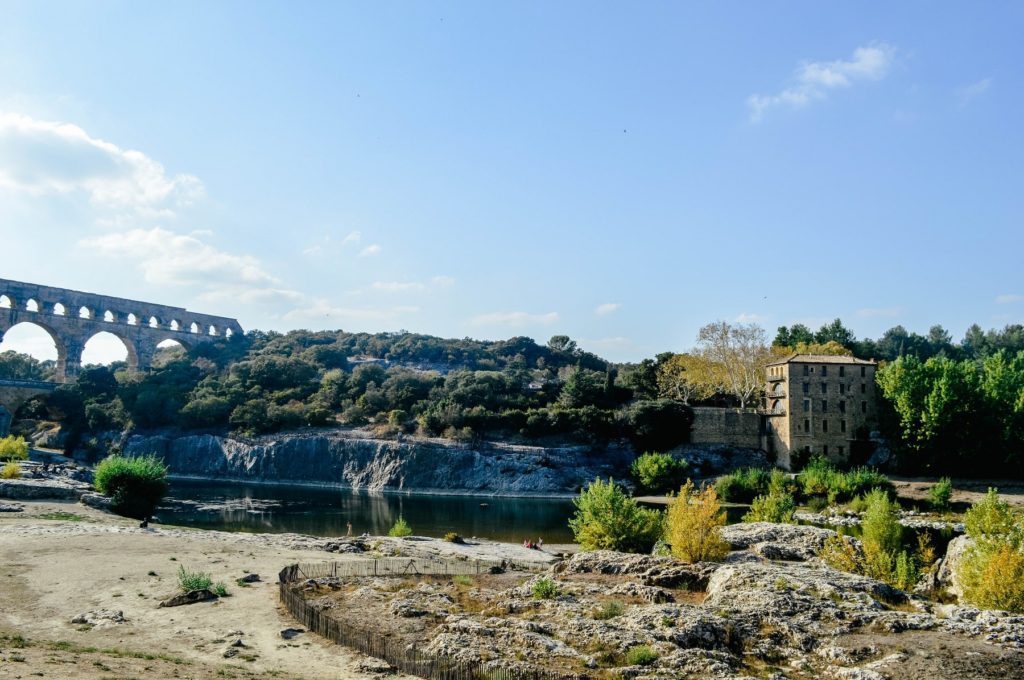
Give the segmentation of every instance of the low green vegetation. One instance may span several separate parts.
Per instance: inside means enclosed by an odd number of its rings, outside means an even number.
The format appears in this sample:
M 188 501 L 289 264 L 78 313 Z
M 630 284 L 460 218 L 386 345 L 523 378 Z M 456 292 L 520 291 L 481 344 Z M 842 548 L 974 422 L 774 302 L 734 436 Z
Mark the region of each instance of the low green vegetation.
M 754 499 L 750 510 L 743 517 L 743 522 L 795 523 L 794 516 L 796 505 L 793 495 L 781 487 L 771 487 L 766 495 L 759 496 Z
M 443 537 L 443 541 L 459 544 L 465 543 L 464 539 L 456 532 L 447 532 Z
M 953 488 L 951 480 L 947 477 L 943 477 L 934 485 L 928 490 L 929 500 L 932 509 L 938 512 L 948 512 L 951 508 L 951 500 Z
M 794 503 L 802 502 L 817 511 L 831 504 L 857 502 L 857 498 L 863 496 L 874 489 L 879 489 L 890 495 L 895 495 L 894 486 L 885 475 L 870 468 L 860 467 L 847 471 L 842 471 L 821 456 L 809 461 L 795 479 L 779 470 L 767 470 L 756 468 L 741 469 L 720 478 L 716 483 L 716 489 L 723 500 L 736 503 L 753 503 L 759 498 L 758 509 L 751 517 L 784 511 L 791 498 Z
M 644 453 L 633 461 L 631 468 L 632 477 L 641 493 L 662 493 L 676 490 L 685 482 L 688 465 L 685 460 L 675 458 L 668 453 Z
M 183 565 L 179 567 L 178 576 L 178 585 L 182 592 L 191 592 L 197 590 L 210 589 L 213 584 L 211 576 L 208 572 L 194 571 L 189 570 Z
M 719 498 L 723 501 L 731 503 L 751 503 L 756 497 L 767 493 L 773 474 L 783 475 L 782 471 L 771 471 L 761 468 L 744 468 L 735 471 L 718 479 L 715 486 Z
M 604 602 L 595 609 L 592 614 L 593 618 L 597 620 L 609 620 L 624 614 L 625 608 L 622 602 L 613 600 Z
M 659 654 L 649 646 L 643 645 L 631 648 L 627 651 L 625 659 L 628 666 L 632 666 L 636 665 L 643 666 L 647 666 L 656 662 L 659 658 Z
M 413 532 L 411 527 L 401 514 L 389 530 L 388 535 L 392 537 L 404 537 L 412 535 Z
M 154 510 L 167 492 L 167 468 L 163 461 L 154 456 L 136 457 L 125 457 L 118 455 L 111 455 L 97 465 L 94 474 L 94 487 L 101 493 L 112 498 L 114 511 L 122 515 L 138 519 L 145 519 L 151 516 Z
M 626 552 L 649 552 L 662 534 L 662 515 L 657 511 L 642 507 L 610 479 L 606 482 L 598 478 L 582 491 L 574 501 L 576 509 L 574 516 L 569 520 L 569 525 L 582 550 L 616 550 Z
M 27 460 L 29 453 L 29 447 L 25 439 L 20 436 L 10 435 L 0 439 L 0 460 L 7 461 L 14 461 Z
M 964 600 L 981 608 L 1005 610 L 1019 613 L 1024 612 L 1024 519 L 1019 511 L 1013 509 L 998 496 L 998 490 L 990 488 L 985 498 L 977 502 L 966 512 L 964 520 L 967 535 L 973 539 L 973 544 L 968 550 L 960 564 L 957 575 L 963 586 Z
M 687 563 L 722 560 L 729 553 L 730 547 L 721 537 L 721 528 L 726 522 L 726 516 L 719 503 L 714 486 L 705 487 L 702 491 L 697 491 L 689 479 L 669 506 L 666 521 L 666 540 L 670 544 L 673 556 Z
M 898 506 L 884 490 L 874 489 L 865 496 L 866 506 L 862 524 L 861 551 L 857 550 L 853 544 L 842 535 L 837 535 L 828 539 L 820 555 L 825 562 L 835 568 L 872 577 L 904 590 L 909 590 L 916 584 L 922 568 L 930 565 L 934 558 L 934 553 L 927 542 L 919 541 L 916 552 L 904 549 L 904 529 L 899 521 Z
M 848 502 L 857 496 L 866 494 L 873 490 L 878 489 L 891 496 L 895 496 L 895 489 L 892 483 L 884 474 L 866 467 L 858 467 L 845 472 L 838 469 L 825 458 L 815 456 L 797 476 L 796 480 L 801 494 L 804 498 L 823 497 L 831 504 Z
M 557 583 L 551 579 L 545 576 L 536 580 L 532 588 L 533 596 L 538 599 L 551 599 L 556 597 L 561 593 Z

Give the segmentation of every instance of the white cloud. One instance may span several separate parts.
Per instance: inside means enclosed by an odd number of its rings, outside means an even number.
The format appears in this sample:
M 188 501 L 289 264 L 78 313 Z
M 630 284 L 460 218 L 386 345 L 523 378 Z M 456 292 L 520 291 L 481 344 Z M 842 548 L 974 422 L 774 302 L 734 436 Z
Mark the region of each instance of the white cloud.
M 804 62 L 796 70 L 793 85 L 773 95 L 752 95 L 747 99 L 751 120 L 757 122 L 769 109 L 781 106 L 797 109 L 804 107 L 812 101 L 825 98 L 830 90 L 851 86 L 854 82 L 862 80 L 879 80 L 887 74 L 895 49 L 882 43 L 855 49 L 851 59 L 825 62 Z
M 532 314 L 520 311 L 513 312 L 496 312 L 479 315 L 471 319 L 470 323 L 477 326 L 496 326 L 519 327 L 533 325 L 546 325 L 557 322 L 560 316 L 555 311 L 544 314 Z
M 976 82 L 956 90 L 955 94 L 960 101 L 961 107 L 966 106 L 974 99 L 989 90 L 993 82 L 992 77 L 986 77 Z
M 742 323 L 751 324 L 762 323 L 766 321 L 766 316 L 754 313 L 748 313 L 744 312 L 735 317 L 734 322 L 737 323 Z
M 1024 301 L 1024 295 L 1014 294 L 1003 294 L 997 296 L 994 301 L 998 304 L 1010 304 Z
M 604 303 L 597 306 L 594 311 L 596 315 L 602 316 L 610 314 L 620 309 L 622 305 L 619 303 Z
M 160 228 L 138 229 L 86 238 L 79 241 L 80 246 L 94 251 L 100 255 L 134 262 L 143 273 L 148 282 L 166 285 L 210 285 L 215 283 L 261 285 L 277 283 L 276 279 L 264 270 L 258 259 L 248 255 L 235 255 L 216 249 L 193 235 L 182 235 Z
M 356 230 L 351 232 L 344 237 L 341 242 L 343 246 L 350 243 L 359 243 L 361 239 L 362 235 L 360 231 Z
M 448 287 L 452 286 L 456 283 L 456 279 L 449 276 L 440 275 L 432 277 L 431 282 L 434 286 L 439 287 Z
M 37 196 L 52 194 L 84 194 L 94 206 L 117 211 L 128 211 L 148 217 L 172 217 L 175 209 L 192 203 L 204 194 L 203 184 L 195 177 L 187 174 L 169 176 L 162 165 L 139 151 L 123 149 L 114 144 L 90 136 L 81 128 L 73 124 L 38 120 L 21 114 L 0 112 L 0 189 Z
M 898 316 L 902 313 L 902 309 L 898 307 L 889 307 L 887 308 L 864 308 L 856 310 L 856 315 L 861 318 L 884 317 L 894 317 Z
M 366 257 L 373 256 L 379 254 L 382 250 L 380 245 L 376 244 L 373 244 L 366 247 L 359 253 L 359 257 Z
M 378 281 L 371 284 L 371 288 L 377 291 L 397 293 L 401 292 L 418 291 L 426 288 L 425 284 L 418 282 L 382 282 Z
M 399 306 L 383 308 L 361 307 L 341 307 L 335 306 L 325 299 L 318 299 L 310 305 L 290 311 L 284 315 L 283 319 L 294 321 L 323 321 L 327 319 L 334 321 L 384 321 L 391 320 L 404 315 L 413 314 L 419 311 L 419 307 L 409 306 Z

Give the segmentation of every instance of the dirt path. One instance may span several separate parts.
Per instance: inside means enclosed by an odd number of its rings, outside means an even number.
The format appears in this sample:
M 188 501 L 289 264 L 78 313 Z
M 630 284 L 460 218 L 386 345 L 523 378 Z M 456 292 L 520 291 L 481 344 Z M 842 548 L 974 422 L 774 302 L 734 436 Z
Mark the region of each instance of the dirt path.
M 288 538 L 157 528 L 143 531 L 134 523 L 70 502 L 22 502 L 26 512 L 0 514 L 0 678 L 182 677 L 375 678 L 359 668 L 365 658 L 306 633 L 287 641 L 279 635 L 283 629 L 297 626 L 278 605 L 276 585 L 278 570 L 292 562 L 325 560 L 325 553 L 288 547 Z M 158 602 L 176 592 L 178 568 L 210 572 L 214 580 L 226 582 L 232 595 L 217 602 L 158 609 Z M 102 608 L 122 611 L 128 623 L 90 627 L 70 623 L 77 614 Z M 244 588 L 234 581 L 249 573 L 258 573 L 263 581 Z M 237 653 L 229 659 L 223 654 L 230 649 Z M 237 639 L 245 646 L 230 647 Z

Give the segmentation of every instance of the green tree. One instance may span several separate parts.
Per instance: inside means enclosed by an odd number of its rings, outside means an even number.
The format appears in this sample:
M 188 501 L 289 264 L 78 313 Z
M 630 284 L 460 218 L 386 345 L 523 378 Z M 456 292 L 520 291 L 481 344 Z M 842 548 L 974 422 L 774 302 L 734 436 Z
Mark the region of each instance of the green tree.
M 647 553 L 662 534 L 662 517 L 659 512 L 641 507 L 610 479 L 606 482 L 597 479 L 584 489 L 574 501 L 576 509 L 574 516 L 569 520 L 569 525 L 582 550 L 612 550 Z
M 642 491 L 649 493 L 661 493 L 678 488 L 685 481 L 688 465 L 685 460 L 677 459 L 666 453 L 644 453 L 633 461 L 631 468 L 631 474 L 635 482 Z
M 97 465 L 94 474 L 94 485 L 97 491 L 112 498 L 114 511 L 125 516 L 141 519 L 145 519 L 151 516 L 154 510 L 167 491 L 167 467 L 161 460 L 153 456 L 125 458 L 119 455 L 111 455 Z
M 29 455 L 29 447 L 25 439 L 19 436 L 10 435 L 0 439 L 0 460 L 11 461 L 26 460 Z

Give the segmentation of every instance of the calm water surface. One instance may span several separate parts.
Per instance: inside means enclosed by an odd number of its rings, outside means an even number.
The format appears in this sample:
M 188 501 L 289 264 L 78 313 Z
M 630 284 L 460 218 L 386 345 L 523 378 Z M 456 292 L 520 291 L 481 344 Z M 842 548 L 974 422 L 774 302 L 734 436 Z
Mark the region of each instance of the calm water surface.
M 548 543 L 568 543 L 573 541 L 567 523 L 574 510 L 571 500 L 392 494 L 376 494 L 346 490 L 307 488 L 236 483 L 175 481 L 171 483 L 168 506 L 155 513 L 161 523 L 217 530 L 274 533 L 290 532 L 329 537 L 346 535 L 349 521 L 355 536 L 364 532 L 376 535 L 386 534 L 399 516 L 403 516 L 417 535 L 439 537 L 453 531 L 465 536 L 512 542 L 542 538 Z

